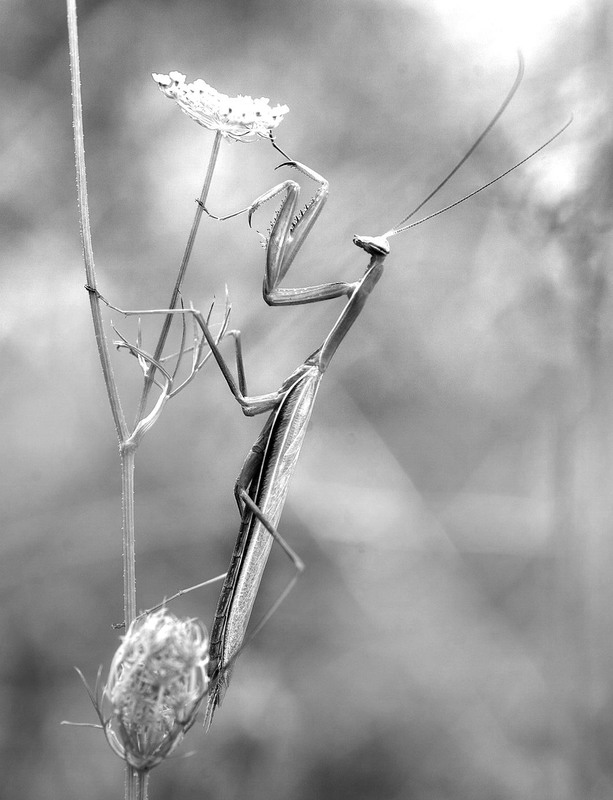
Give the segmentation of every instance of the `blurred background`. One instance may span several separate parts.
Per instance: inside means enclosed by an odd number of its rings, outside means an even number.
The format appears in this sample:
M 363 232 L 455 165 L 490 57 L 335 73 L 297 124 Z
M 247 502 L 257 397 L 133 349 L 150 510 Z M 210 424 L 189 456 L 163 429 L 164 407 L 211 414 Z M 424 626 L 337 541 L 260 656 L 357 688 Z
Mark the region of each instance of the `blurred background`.
M 553 145 L 499 183 L 452 211 L 393 240 L 385 274 L 329 369 L 279 528 L 308 565 L 293 593 L 239 660 L 225 702 L 208 734 L 194 727 L 182 748 L 197 755 L 169 760 L 152 773 L 151 799 L 202 797 L 385 800 L 597 800 L 613 793 L 612 325 L 609 272 L 613 191 L 611 10 L 606 0 L 516 3 L 367 0 L 130 2 L 82 0 L 79 5 L 86 144 L 93 235 L 100 290 L 122 308 L 166 306 L 191 223 L 213 139 L 160 94 L 149 73 L 176 69 L 230 94 L 263 95 L 292 109 L 278 130 L 279 145 L 330 180 L 330 201 L 292 267 L 287 286 L 359 278 L 368 259 L 351 244 L 352 234 L 381 234 L 408 213 L 447 173 L 483 129 L 514 81 L 519 46 L 526 59 L 526 78 L 507 112 L 477 152 L 427 208 L 434 211 L 491 179 L 543 143 L 574 114 L 574 123 Z M 0 798 L 106 798 L 123 796 L 123 768 L 97 731 L 59 726 L 61 720 L 96 721 L 75 667 L 93 683 L 100 663 L 106 672 L 119 638 L 111 626 L 122 618 L 120 473 L 115 434 L 96 353 L 82 265 L 76 205 L 65 12 L 61 2 L 3 0 L 0 6 L 1 131 L 0 178 L 0 333 L 2 338 L 0 605 Z M 140 607 L 225 570 L 238 528 L 232 483 L 264 420 L 244 418 L 213 364 L 167 410 L 140 447 L 137 460 L 137 574 Z M 260 298 L 265 252 L 241 217 L 223 224 L 203 220 L 183 295 L 200 308 L 230 291 L 233 326 L 242 328 L 250 392 L 271 392 L 322 341 L 342 306 L 338 301 L 297 308 L 268 308 Z M 223 143 L 209 201 L 217 213 L 234 211 L 289 175 L 268 143 Z M 255 616 L 269 607 L 293 573 L 286 557 L 273 552 Z M 181 597 L 172 610 L 212 623 L 219 586 Z M 136 363 L 118 352 L 116 364 L 129 420 L 141 385 Z M 257 218 L 262 231 L 275 209 L 272 203 Z M 123 333 L 134 337 L 135 327 L 115 318 Z

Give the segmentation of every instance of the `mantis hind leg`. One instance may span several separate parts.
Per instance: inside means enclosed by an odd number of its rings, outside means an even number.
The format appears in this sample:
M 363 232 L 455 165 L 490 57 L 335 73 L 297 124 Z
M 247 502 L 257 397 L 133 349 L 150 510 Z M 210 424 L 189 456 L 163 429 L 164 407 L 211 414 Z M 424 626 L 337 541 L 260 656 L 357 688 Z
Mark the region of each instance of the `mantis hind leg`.
M 243 493 L 249 496 L 249 488 L 254 485 L 260 470 L 266 446 L 270 435 L 270 431 L 273 421 L 272 415 L 267 421 L 257 440 L 251 448 L 242 466 L 234 487 L 234 494 L 241 517 L 243 517 L 246 504 L 243 499 Z
M 243 487 L 239 491 L 240 499 L 249 509 L 273 538 L 281 547 L 293 564 L 297 573 L 293 580 L 294 583 L 299 574 L 304 571 L 304 564 L 300 558 L 289 544 L 285 540 L 266 516 L 260 509 L 247 491 Z M 257 630 L 261 627 L 262 623 L 258 623 Z M 275 611 L 277 605 L 279 601 L 275 605 Z

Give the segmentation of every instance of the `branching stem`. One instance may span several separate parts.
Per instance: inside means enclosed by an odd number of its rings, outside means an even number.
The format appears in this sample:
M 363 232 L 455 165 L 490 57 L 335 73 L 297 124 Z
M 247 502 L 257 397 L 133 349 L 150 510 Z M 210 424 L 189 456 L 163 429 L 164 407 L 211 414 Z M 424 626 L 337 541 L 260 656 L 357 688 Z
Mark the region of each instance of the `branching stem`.
M 181 293 L 181 289 L 192 252 L 204 208 L 212 180 L 222 138 L 221 132 L 217 131 L 215 136 L 203 185 L 200 196 L 196 204 L 196 211 L 190 232 L 168 308 L 173 310 L 177 307 Z M 172 314 L 168 314 L 164 321 L 160 335 L 153 357 L 154 361 L 159 362 L 162 356 L 172 321 Z M 145 408 L 149 393 L 155 377 L 155 366 L 153 366 L 145 381 L 137 413 L 137 422 L 141 418 Z
M 76 0 L 67 0 L 67 16 L 70 60 L 76 175 L 80 228 L 86 277 L 86 286 L 88 290 L 96 342 L 112 414 L 120 446 L 122 481 L 124 590 L 124 620 L 127 628 L 136 614 L 136 592 L 134 546 L 134 463 L 136 444 L 125 446 L 130 434 L 121 406 L 118 389 L 114 376 L 101 312 L 100 297 L 97 289 L 89 215 L 84 146 L 84 137 L 76 4 Z M 125 777 L 125 800 L 146 800 L 148 776 L 139 774 L 126 764 Z
M 82 105 L 76 7 L 76 0 L 67 0 L 69 43 L 75 152 L 76 176 L 80 227 L 86 278 L 86 285 L 88 289 L 96 342 L 112 413 L 118 437 L 120 442 L 128 437 L 128 429 L 121 406 L 116 382 L 114 378 L 108 347 L 105 335 L 99 297 L 97 291 L 89 215 L 84 146 Z

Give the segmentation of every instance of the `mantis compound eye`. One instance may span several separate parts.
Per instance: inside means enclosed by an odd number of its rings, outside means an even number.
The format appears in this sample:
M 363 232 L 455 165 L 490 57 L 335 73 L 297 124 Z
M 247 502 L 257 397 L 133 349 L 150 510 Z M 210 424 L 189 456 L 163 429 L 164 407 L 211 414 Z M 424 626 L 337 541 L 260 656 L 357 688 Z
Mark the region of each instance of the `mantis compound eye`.
M 354 235 L 353 240 L 354 244 L 363 249 L 371 256 L 385 256 L 389 254 L 390 250 L 389 242 L 385 236 L 371 237 Z

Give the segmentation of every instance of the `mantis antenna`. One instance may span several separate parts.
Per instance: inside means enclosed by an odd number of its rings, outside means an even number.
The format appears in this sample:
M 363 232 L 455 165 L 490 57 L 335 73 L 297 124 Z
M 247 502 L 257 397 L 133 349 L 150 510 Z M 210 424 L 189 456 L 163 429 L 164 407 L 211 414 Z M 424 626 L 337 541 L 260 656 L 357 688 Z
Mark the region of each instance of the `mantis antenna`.
M 514 96 L 523 79 L 525 66 L 523 54 L 518 50 L 518 70 L 513 84 L 498 110 L 483 131 L 456 165 L 442 181 L 417 206 L 394 227 L 397 232 L 400 227 L 411 218 L 444 186 L 468 159 L 483 140 L 488 134 L 498 120 L 502 115 Z
M 416 226 L 446 212 L 488 188 L 528 161 L 542 150 L 548 146 L 564 132 L 569 127 L 573 120 L 572 115 L 564 126 L 545 142 L 527 156 L 496 177 L 472 192 L 464 196 L 458 200 L 437 211 L 403 227 L 397 227 L 387 232 L 382 236 L 386 239 Z M 435 191 L 430 194 L 428 199 L 450 178 L 462 162 L 460 162 Z M 421 203 L 417 208 L 403 220 L 403 222 L 409 219 L 425 203 Z M 473 151 L 475 146 L 473 146 L 469 152 Z

